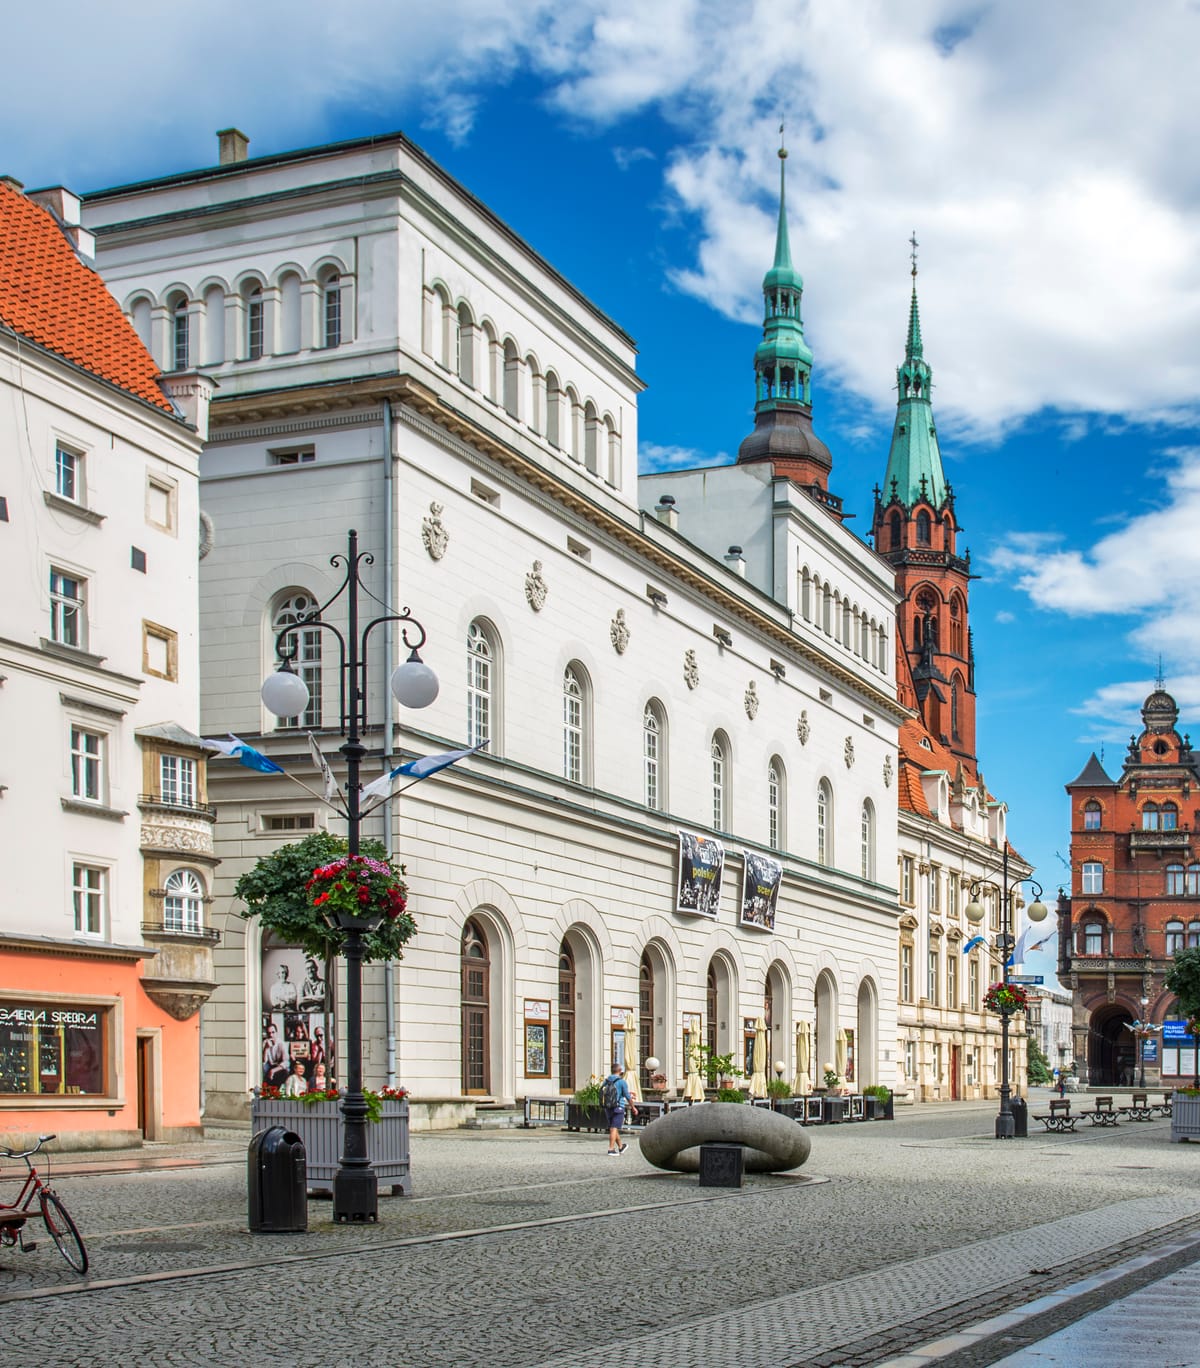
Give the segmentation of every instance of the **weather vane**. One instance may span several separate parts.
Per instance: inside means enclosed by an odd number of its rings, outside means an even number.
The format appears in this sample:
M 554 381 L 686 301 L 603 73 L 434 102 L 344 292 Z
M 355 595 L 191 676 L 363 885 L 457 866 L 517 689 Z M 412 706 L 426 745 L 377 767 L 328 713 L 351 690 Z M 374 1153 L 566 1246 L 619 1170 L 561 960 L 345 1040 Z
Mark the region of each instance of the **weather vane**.
M 915 282 L 918 273 L 917 268 L 917 249 L 919 245 L 914 229 L 909 241 L 912 250 L 910 254 L 912 276 Z

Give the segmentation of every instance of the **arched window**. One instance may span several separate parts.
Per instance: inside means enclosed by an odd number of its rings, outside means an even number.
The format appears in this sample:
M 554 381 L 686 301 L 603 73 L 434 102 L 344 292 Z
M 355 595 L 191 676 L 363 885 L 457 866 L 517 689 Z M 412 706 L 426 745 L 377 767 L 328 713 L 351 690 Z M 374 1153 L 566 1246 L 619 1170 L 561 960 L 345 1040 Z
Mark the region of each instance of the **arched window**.
M 818 785 L 817 796 L 816 826 L 817 848 L 817 863 L 824 865 L 833 865 L 833 843 L 832 834 L 833 806 L 832 791 L 827 781 L 822 779 Z
M 1187 932 L 1187 948 L 1200 948 L 1200 920 L 1193 920 L 1188 923 Z
M 809 570 L 806 565 L 801 571 L 801 614 L 806 621 L 810 621 L 812 616 L 812 578 Z
M 959 595 L 955 594 L 950 599 L 950 652 L 960 657 L 964 657 L 963 640 L 963 604 Z
M 276 345 L 280 354 L 291 354 L 300 351 L 302 334 L 302 288 L 300 276 L 294 271 L 287 271 L 279 277 L 279 316 Z
M 264 308 L 262 286 L 257 282 L 249 282 L 244 289 L 245 313 L 245 354 L 248 360 L 259 360 L 264 355 Z
M 163 917 L 164 930 L 198 935 L 201 929 L 204 887 L 195 873 L 187 869 L 178 869 L 168 875 L 164 885 L 165 893 Z
M 203 364 L 216 365 L 223 363 L 225 358 L 225 291 L 221 285 L 215 283 L 208 286 L 204 293 L 204 338 L 202 350 Z
M 767 778 L 768 824 L 768 844 L 773 849 L 783 849 L 785 844 L 784 836 L 785 832 L 784 809 L 785 795 L 784 772 L 782 761 L 777 757 L 772 757 L 768 767 Z
M 1171 895 L 1183 895 L 1185 886 L 1184 869 L 1182 864 L 1175 863 L 1166 865 L 1166 894 Z
M 584 408 L 584 462 L 587 470 L 595 475 L 600 474 L 599 435 L 599 417 L 594 405 L 589 399 Z
M 557 448 L 561 448 L 561 424 L 562 392 L 557 376 L 552 372 L 548 372 L 546 379 L 546 428 L 545 433 L 548 443 Z
M 1185 948 L 1184 922 L 1177 920 L 1171 920 L 1166 923 L 1165 930 L 1165 949 L 1167 955 L 1175 955 Z
M 1189 896 L 1200 896 L 1200 863 L 1194 863 L 1188 866 L 1187 873 L 1187 891 Z
M 952 735 L 955 739 L 959 738 L 961 682 L 957 673 L 953 678 L 951 688 L 951 729 Z
M 468 631 L 467 700 L 467 745 L 474 746 L 495 741 L 494 729 L 496 720 L 497 651 L 493 635 L 481 620 L 472 621 Z
M 1090 800 L 1084 805 L 1083 816 L 1084 831 L 1100 831 L 1102 819 L 1102 809 L 1100 803 L 1095 800 Z
M 184 294 L 176 294 L 169 303 L 172 332 L 171 369 L 178 371 L 189 369 L 189 302 Z
M 475 383 L 475 338 L 476 332 L 473 318 L 469 306 L 464 302 L 459 305 L 457 312 L 457 373 L 462 383 L 473 387 Z
M 1142 829 L 1146 831 L 1153 831 L 1159 829 L 1160 810 L 1158 804 L 1154 802 L 1147 802 L 1143 807 L 1141 813 L 1141 821 Z
M 916 540 L 919 545 L 929 546 L 931 542 L 931 521 L 929 511 L 922 509 L 917 512 L 916 523 Z
M 863 802 L 861 814 L 861 875 L 864 880 L 873 880 L 875 876 L 875 826 L 873 806 L 869 799 Z
M 587 781 L 590 767 L 590 747 L 588 734 L 589 714 L 589 686 L 587 676 L 580 665 L 573 662 L 563 673 L 563 774 L 570 782 L 583 783 Z
M 728 830 L 729 814 L 728 789 L 728 744 L 722 732 L 718 732 L 713 735 L 710 748 L 711 770 L 712 823 L 717 830 Z
M 1160 829 L 1166 831 L 1176 830 L 1178 825 L 1178 809 L 1176 804 L 1172 802 L 1167 802 L 1162 805 L 1160 812 Z
M 504 344 L 503 405 L 506 412 L 513 418 L 520 418 L 520 395 L 521 363 L 519 354 L 515 344 L 510 337 Z
M 649 809 L 662 810 L 666 807 L 666 736 L 665 715 L 656 700 L 651 700 L 645 707 L 643 718 L 643 759 L 645 804 Z
M 322 345 L 326 348 L 335 348 L 341 345 L 343 338 L 343 314 L 342 303 L 343 283 L 341 275 L 335 269 L 323 274 L 321 282 L 321 329 Z
M 559 1020 L 558 1039 L 558 1073 L 560 1092 L 572 1092 L 575 1085 L 576 989 L 576 968 L 574 955 L 568 942 L 564 937 L 560 945 L 558 987 Z
M 272 618 L 272 655 L 278 633 L 289 626 L 297 626 L 297 631 L 288 633 L 283 644 L 292 659 L 292 666 L 309 688 L 309 706 L 302 715 L 277 720 L 276 729 L 317 728 L 321 726 L 322 710 L 322 629 L 314 626 L 305 627 L 299 624 L 314 621 L 318 614 L 319 605 L 314 597 L 306 591 L 293 589 L 286 591 Z
M 488 943 L 480 923 L 471 917 L 465 924 L 461 944 L 461 959 L 462 1085 L 465 1094 L 487 1094 L 490 1088 L 490 959 Z
M 893 511 L 889 518 L 890 540 L 890 549 L 897 550 L 902 548 L 903 541 L 902 520 L 899 511 Z
M 653 1055 L 655 1032 L 655 990 L 653 967 L 647 954 L 643 952 L 639 966 L 639 1042 L 641 1059 L 635 1062 L 639 1069 L 639 1082 L 644 1090 L 649 1088 L 651 1073 L 643 1061 Z
M 1103 927 L 1102 923 L 1094 921 L 1084 923 L 1084 955 L 1097 956 L 1103 954 Z

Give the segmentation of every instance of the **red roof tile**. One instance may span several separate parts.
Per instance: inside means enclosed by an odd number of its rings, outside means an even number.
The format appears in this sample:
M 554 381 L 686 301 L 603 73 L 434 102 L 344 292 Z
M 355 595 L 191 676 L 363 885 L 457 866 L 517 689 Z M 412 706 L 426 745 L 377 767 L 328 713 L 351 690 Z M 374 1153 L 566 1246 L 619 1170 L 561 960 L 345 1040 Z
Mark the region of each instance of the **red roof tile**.
M 162 410 L 173 411 L 158 382 L 159 369 L 98 274 L 83 264 L 51 214 L 8 185 L 0 182 L 0 321 L 19 334 Z

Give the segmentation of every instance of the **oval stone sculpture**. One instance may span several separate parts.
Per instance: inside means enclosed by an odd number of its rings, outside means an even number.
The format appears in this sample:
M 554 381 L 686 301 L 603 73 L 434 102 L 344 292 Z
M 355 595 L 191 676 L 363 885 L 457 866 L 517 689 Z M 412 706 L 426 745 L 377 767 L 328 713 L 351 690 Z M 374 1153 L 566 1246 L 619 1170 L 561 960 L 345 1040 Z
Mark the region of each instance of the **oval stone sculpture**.
M 641 1151 L 646 1160 L 659 1168 L 682 1172 L 699 1172 L 699 1145 L 707 1143 L 740 1143 L 745 1147 L 744 1168 L 746 1172 L 783 1172 L 803 1165 L 811 1152 L 811 1138 L 798 1123 L 774 1111 L 741 1103 L 699 1103 L 673 1110 L 648 1124 L 638 1137 Z

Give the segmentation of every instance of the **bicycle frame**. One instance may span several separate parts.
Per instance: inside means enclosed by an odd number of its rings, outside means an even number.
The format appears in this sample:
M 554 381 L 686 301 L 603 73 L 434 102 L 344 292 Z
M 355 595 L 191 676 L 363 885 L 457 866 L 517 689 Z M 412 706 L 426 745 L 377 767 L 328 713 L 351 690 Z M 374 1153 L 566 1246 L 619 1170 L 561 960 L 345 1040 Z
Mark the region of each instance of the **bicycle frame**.
M 0 1202 L 0 1227 L 7 1226 L 19 1227 L 28 1217 L 34 1197 L 45 1188 L 45 1184 L 40 1180 L 37 1169 L 26 1159 L 28 1171 L 24 1179 L 16 1201 L 12 1203 Z

